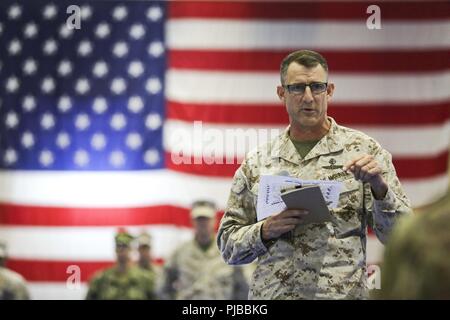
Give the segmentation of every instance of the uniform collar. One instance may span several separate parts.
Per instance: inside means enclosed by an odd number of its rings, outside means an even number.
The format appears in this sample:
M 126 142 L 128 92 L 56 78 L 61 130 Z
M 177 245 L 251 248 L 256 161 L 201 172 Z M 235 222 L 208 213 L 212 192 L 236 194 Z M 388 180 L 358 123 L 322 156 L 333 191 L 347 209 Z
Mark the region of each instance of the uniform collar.
M 332 117 L 328 117 L 331 123 L 328 133 L 323 137 L 319 141 L 303 160 L 289 137 L 289 132 L 290 126 L 288 126 L 275 142 L 271 154 L 271 158 L 282 158 L 287 161 L 295 163 L 298 163 L 309 160 L 322 155 L 337 152 L 343 150 L 343 146 L 338 139 L 339 133 L 342 130 Z

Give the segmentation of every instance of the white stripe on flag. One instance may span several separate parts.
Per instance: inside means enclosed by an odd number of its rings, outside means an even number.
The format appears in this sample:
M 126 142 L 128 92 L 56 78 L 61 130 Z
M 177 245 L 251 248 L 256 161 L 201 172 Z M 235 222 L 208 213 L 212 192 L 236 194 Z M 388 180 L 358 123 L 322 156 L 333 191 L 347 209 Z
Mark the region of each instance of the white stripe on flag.
M 246 153 L 276 137 L 287 126 L 272 127 L 241 124 L 237 125 L 213 124 L 202 122 L 194 123 L 169 119 L 165 124 L 164 131 L 164 146 L 166 151 L 191 155 L 200 156 L 204 155 L 205 150 L 214 151 L 214 155 L 218 157 L 225 156 L 243 158 Z M 447 150 L 450 143 L 450 120 L 446 125 L 387 127 L 383 126 L 375 127 L 370 126 L 364 127 L 351 127 L 359 130 L 375 139 L 387 150 L 395 156 L 407 157 L 422 156 L 431 156 L 439 154 Z
M 196 199 L 209 199 L 215 201 L 217 205 L 224 208 L 231 184 L 229 178 L 212 178 L 173 172 L 166 170 L 152 170 L 150 171 L 120 172 L 78 172 L 22 171 L 0 172 L 0 202 L 25 205 L 60 206 L 86 208 L 136 207 L 141 206 L 170 205 L 189 208 Z
M 248 103 L 266 105 L 281 104 L 276 93 L 276 88 L 279 84 L 279 74 L 275 72 L 220 72 L 214 71 L 180 70 L 172 69 L 167 72 L 167 98 L 176 102 L 209 103 Z M 335 73 L 331 71 L 329 81 L 337 84 L 332 101 L 338 103 L 362 103 L 366 105 L 376 103 L 412 103 L 417 105 L 426 102 L 440 102 L 450 97 L 450 72 L 441 72 L 406 74 L 401 73 L 391 74 L 382 73 L 378 74 L 355 74 Z
M 450 120 L 446 124 L 442 125 L 412 126 L 403 126 L 393 127 L 389 126 L 371 127 L 354 126 L 353 128 L 361 131 L 377 140 L 383 147 L 395 156 L 406 157 L 430 157 L 449 150 L 450 142 Z
M 366 249 L 367 249 L 366 253 L 367 253 L 366 261 L 367 265 L 371 264 L 375 264 L 379 263 L 383 260 L 384 246 L 376 237 L 376 236 L 372 235 L 367 237 L 367 245 Z
M 424 179 L 416 179 L 412 180 L 406 179 L 401 180 L 401 184 L 411 203 L 413 207 L 419 207 L 423 206 L 428 205 L 438 200 L 447 194 L 449 185 L 449 177 L 448 173 L 446 173 L 441 175 Z
M 29 282 L 28 287 L 31 299 L 38 300 L 81 300 L 85 299 L 87 293 L 88 287 L 86 283 L 81 283 L 79 288 L 70 288 L 63 282 Z
M 98 208 L 123 207 L 133 207 L 143 205 L 155 205 L 168 204 L 188 208 L 196 200 L 205 198 L 216 202 L 219 209 L 224 209 L 230 191 L 231 183 L 231 178 L 205 177 L 167 171 L 161 172 L 149 172 L 127 173 L 112 172 L 107 174 L 82 172 L 73 174 L 53 172 L 20 172 L 0 173 L 0 201 L 25 205 L 58 206 Z M 441 175 L 424 179 L 402 179 L 401 183 L 412 204 L 416 207 L 431 203 L 444 195 L 448 188 L 449 179 L 447 173 Z
M 10 258 L 18 259 L 37 260 L 50 260 L 89 261 L 115 261 L 114 241 L 114 237 L 117 232 L 117 227 L 18 227 L 10 226 L 8 227 L 0 227 L 0 233 L 4 239 L 8 239 L 8 254 Z M 192 229 L 158 225 L 150 226 L 125 226 L 126 230 L 136 236 L 144 229 L 152 235 L 152 254 L 154 258 L 167 258 L 173 250 L 183 242 L 192 238 Z
M 445 48 L 450 45 L 450 22 L 446 20 L 424 21 L 389 21 L 383 22 L 382 30 L 368 30 L 364 19 L 357 21 L 341 21 L 321 20 L 317 22 L 294 20 L 255 20 L 251 21 L 224 19 L 197 19 L 185 18 L 169 20 L 166 28 L 168 48 L 177 49 L 268 49 L 272 50 L 281 49 L 304 48 L 337 49 L 355 49 L 359 50 L 369 48 L 375 50 L 382 50 L 390 48 L 418 49 Z

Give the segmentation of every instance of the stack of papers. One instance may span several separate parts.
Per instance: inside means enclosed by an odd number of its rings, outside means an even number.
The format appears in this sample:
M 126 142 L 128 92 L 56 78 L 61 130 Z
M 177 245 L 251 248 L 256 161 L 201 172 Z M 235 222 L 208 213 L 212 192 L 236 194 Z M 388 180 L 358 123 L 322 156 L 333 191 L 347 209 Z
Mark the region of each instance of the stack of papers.
M 336 208 L 338 204 L 340 191 L 342 187 L 342 183 L 337 181 L 321 180 L 304 180 L 287 176 L 263 175 L 260 178 L 257 203 L 257 217 L 258 221 L 266 218 L 271 215 L 279 213 L 287 209 L 305 209 L 310 211 L 309 217 L 304 219 L 305 223 L 326 221 L 326 217 L 330 216 L 328 208 Z

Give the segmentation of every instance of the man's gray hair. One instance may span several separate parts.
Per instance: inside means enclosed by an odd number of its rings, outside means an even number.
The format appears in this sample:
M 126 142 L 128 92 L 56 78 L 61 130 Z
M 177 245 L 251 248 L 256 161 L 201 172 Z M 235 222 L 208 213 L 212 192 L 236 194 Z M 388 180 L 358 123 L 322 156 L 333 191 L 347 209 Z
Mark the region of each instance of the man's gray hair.
M 309 50 L 299 50 L 289 54 L 289 55 L 285 57 L 281 63 L 280 68 L 280 76 L 281 84 L 284 85 L 286 80 L 287 70 L 289 66 L 293 61 L 308 68 L 314 68 L 319 64 L 322 66 L 326 73 L 328 73 L 328 65 L 326 59 L 322 55 L 317 52 Z

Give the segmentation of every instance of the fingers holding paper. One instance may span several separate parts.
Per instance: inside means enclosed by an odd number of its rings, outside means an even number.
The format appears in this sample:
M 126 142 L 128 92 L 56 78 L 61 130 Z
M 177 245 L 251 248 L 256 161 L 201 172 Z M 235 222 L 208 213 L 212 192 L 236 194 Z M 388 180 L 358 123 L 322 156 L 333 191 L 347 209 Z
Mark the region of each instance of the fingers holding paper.
M 269 240 L 274 239 L 279 237 L 283 234 L 292 230 L 299 224 L 308 213 L 308 211 L 300 209 L 293 209 L 289 210 L 286 210 L 278 214 L 268 217 L 263 224 L 262 229 L 262 240 Z

